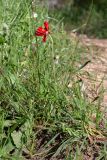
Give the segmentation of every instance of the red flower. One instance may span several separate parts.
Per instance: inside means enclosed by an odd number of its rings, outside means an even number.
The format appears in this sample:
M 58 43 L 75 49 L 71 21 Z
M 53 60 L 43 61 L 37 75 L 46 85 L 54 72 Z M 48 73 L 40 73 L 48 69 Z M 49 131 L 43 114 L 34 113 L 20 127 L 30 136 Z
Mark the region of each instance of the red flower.
M 44 24 L 44 28 L 42 27 L 38 27 L 38 28 L 35 33 L 36 36 L 42 36 L 43 37 L 42 41 L 45 42 L 46 42 L 47 36 L 49 33 L 49 25 L 47 21 L 45 21 Z

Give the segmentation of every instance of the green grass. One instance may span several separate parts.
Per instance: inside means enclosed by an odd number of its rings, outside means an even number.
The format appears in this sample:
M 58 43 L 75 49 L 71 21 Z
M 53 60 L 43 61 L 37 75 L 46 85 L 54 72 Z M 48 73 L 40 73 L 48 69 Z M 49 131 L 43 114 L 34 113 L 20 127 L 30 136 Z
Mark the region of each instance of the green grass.
M 100 103 L 94 104 L 89 102 L 81 90 L 81 86 L 79 81 L 75 81 L 75 76 L 79 74 L 79 68 L 75 65 L 81 61 L 82 53 L 84 49 L 79 46 L 75 39 L 71 41 L 64 31 L 62 22 L 54 18 L 54 15 L 49 18 L 47 9 L 41 7 L 38 2 L 32 4 L 30 0 L 5 0 L 7 1 L 0 0 L 0 14 L 1 12 L 0 21 L 0 160 L 20 160 L 28 157 L 32 158 L 48 159 L 50 155 L 58 158 L 68 159 L 83 159 L 84 154 L 90 144 L 89 141 L 89 136 L 96 136 L 98 131 L 102 133 L 105 131 L 105 127 L 101 132 L 99 124 L 102 118 L 102 114 L 99 108 Z M 41 25 L 43 25 L 44 20 L 49 19 L 51 34 L 49 35 L 46 43 L 42 43 L 41 37 L 34 37 L 35 29 Z M 101 143 L 99 147 L 102 150 L 97 155 L 105 158 L 107 157 L 106 148 L 106 143 Z M 32 16 L 32 12 L 36 12 L 38 16 L 35 21 Z M 98 115 L 94 123 L 92 117 L 93 114 Z M 68 84 L 72 81 L 73 86 L 69 89 Z M 94 124 L 94 129 L 90 126 Z

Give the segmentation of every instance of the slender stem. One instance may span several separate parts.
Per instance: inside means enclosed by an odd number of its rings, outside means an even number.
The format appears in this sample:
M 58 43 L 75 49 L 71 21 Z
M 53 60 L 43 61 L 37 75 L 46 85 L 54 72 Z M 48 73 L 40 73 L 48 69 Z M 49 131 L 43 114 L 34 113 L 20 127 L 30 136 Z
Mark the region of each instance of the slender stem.
M 37 73 L 38 77 L 37 75 L 38 79 L 37 88 L 38 94 L 40 91 L 40 82 L 41 84 L 40 79 L 40 62 L 39 49 L 37 44 L 37 51 L 36 55 L 37 59 L 36 57 L 36 62 L 37 66 L 36 64 L 37 69 L 36 67 L 37 71 Z M 37 42 L 37 37 L 36 39 L 36 44 Z
M 52 46 L 51 44 L 52 50 L 52 58 L 53 70 L 54 79 L 55 81 L 55 76 L 56 76 L 55 72 L 55 68 L 54 57 L 53 44 L 53 40 L 50 34 L 49 36 L 51 40 Z

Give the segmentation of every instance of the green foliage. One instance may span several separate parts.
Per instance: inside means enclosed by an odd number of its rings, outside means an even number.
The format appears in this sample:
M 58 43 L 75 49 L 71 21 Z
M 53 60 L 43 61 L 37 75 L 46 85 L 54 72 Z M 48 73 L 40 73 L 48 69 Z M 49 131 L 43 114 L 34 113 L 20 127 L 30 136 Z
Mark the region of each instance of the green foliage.
M 49 17 L 47 10 L 40 7 L 37 2 L 35 4 L 31 4 L 29 0 L 10 0 L 5 1 L 0 1 L 0 12 L 2 13 L 0 19 L 0 75 L 1 73 L 0 82 L 0 153 L 0 159 L 5 159 L 18 160 L 24 159 L 22 155 L 25 153 L 32 158 L 39 155 L 37 151 L 36 143 L 44 137 L 48 138 L 42 146 L 46 154 L 39 153 L 42 157 L 47 155 L 45 154 L 57 156 L 68 147 L 70 151 L 69 154 L 72 152 L 72 155 L 65 155 L 68 157 L 75 157 L 83 148 L 84 142 L 80 141 L 87 138 L 91 131 L 86 128 L 92 123 L 91 114 L 95 113 L 101 115 L 98 106 L 95 107 L 92 103 L 88 102 L 86 98 L 82 93 L 80 83 L 74 80 L 74 76 L 79 73 L 79 68 L 74 65 L 80 62 L 80 56 L 82 52 L 81 48 L 77 46 L 77 42 L 74 40 L 71 41 L 64 31 L 62 22 L 53 17 Z M 43 44 L 40 37 L 35 37 L 34 33 L 38 26 L 42 26 L 45 19 L 49 19 L 50 29 L 50 34 L 48 37 L 47 42 Z M 38 16 L 35 21 L 32 12 L 36 11 Z M 67 87 L 71 79 L 73 85 L 71 88 Z M 73 151 L 78 147 L 76 155 Z M 52 145 L 55 145 L 56 149 L 52 149 Z M 59 136 L 58 144 L 55 143 Z M 44 134 L 40 135 L 42 131 Z M 81 146 L 81 150 L 79 148 L 78 146 Z M 99 118 L 97 124 L 100 121 Z M 71 145 L 74 146 L 72 149 Z

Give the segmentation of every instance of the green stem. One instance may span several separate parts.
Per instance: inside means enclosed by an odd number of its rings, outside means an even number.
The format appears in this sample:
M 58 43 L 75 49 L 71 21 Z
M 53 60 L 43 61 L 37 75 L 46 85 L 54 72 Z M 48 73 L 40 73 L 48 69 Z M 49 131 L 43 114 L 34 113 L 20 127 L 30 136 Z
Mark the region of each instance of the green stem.
M 54 57 L 53 44 L 53 40 L 50 34 L 49 36 L 51 40 L 52 46 L 51 44 L 52 50 L 52 58 L 53 70 L 54 82 L 55 80 L 55 75 L 56 77 L 55 68 Z
M 37 79 L 38 77 L 37 86 L 37 92 L 40 93 L 40 82 L 41 84 L 40 77 L 40 62 L 39 49 L 37 44 L 37 49 L 36 58 L 36 62 L 37 66 L 36 64 L 37 69 L 36 67 L 37 71 Z M 37 37 L 36 39 L 36 44 L 37 42 Z M 38 95 L 39 95 L 39 94 L 38 93 Z

